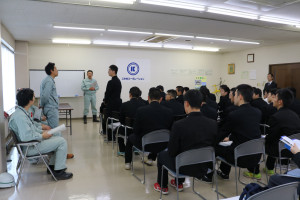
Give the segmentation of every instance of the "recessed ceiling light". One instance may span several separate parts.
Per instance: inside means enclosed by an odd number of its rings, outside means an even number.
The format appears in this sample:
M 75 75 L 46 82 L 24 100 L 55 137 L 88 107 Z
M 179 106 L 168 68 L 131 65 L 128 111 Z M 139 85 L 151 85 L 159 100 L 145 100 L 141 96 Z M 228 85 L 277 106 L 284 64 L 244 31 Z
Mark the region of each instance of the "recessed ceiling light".
M 136 0 L 96 0 L 99 1 L 108 2 L 117 3 L 128 4 L 132 4 L 136 2 Z
M 161 48 L 162 46 L 162 44 L 154 43 L 137 42 L 132 42 L 131 41 L 130 46 L 139 47 L 148 47 Z
M 161 33 L 155 33 L 155 35 L 162 36 L 178 37 L 193 38 L 194 38 L 194 36 L 186 35 L 179 35 L 175 34 Z
M 134 31 L 120 30 L 109 29 L 106 31 L 112 32 L 125 33 L 140 34 L 150 35 L 154 33 L 148 32 Z
M 269 22 L 282 24 L 293 25 L 299 25 L 300 23 L 300 21 L 297 21 L 285 19 L 273 17 L 265 16 L 260 16 L 259 20 Z
M 185 9 L 192 10 L 200 11 L 204 11 L 205 10 L 205 6 L 197 4 L 184 2 L 185 1 L 163 0 L 141 0 L 141 3 L 148 4 L 163 6 L 170 7 Z
M 218 48 L 204 47 L 193 47 L 193 50 L 200 51 L 206 51 L 213 52 L 217 52 L 220 50 Z
M 250 13 L 243 12 L 239 11 L 230 10 L 219 8 L 209 7 L 207 10 L 207 12 L 218 14 L 227 15 L 237 17 L 252 19 L 258 19 L 258 15 Z
M 58 43 L 71 44 L 91 44 L 91 41 L 90 40 L 78 39 L 67 39 L 59 38 L 56 38 L 52 39 L 53 44 L 54 43 Z
M 96 40 L 92 42 L 94 43 L 92 44 L 105 45 L 109 45 L 124 46 L 128 46 L 129 42 L 123 41 L 119 41 L 103 40 Z
M 261 44 L 258 42 L 252 42 L 248 41 L 234 40 L 230 40 L 231 42 L 238 43 L 252 44 Z
M 229 42 L 231 40 L 227 39 L 218 38 L 204 37 L 196 37 L 197 39 L 210 40 L 223 41 Z
M 80 27 L 76 27 L 62 26 L 54 25 L 53 28 L 62 29 L 78 30 L 82 30 L 95 31 L 105 31 L 105 29 L 95 28 L 90 28 Z
M 168 44 L 163 45 L 164 49 L 165 48 L 180 49 L 183 49 L 192 50 L 192 46 L 182 45 Z

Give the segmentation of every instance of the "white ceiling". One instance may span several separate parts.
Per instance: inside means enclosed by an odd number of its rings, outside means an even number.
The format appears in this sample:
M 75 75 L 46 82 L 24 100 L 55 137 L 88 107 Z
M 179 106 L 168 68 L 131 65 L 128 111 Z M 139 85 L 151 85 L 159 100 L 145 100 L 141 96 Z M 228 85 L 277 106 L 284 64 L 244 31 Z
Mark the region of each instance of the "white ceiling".
M 53 24 L 59 25 L 102 28 L 168 33 L 212 37 L 221 37 L 231 39 L 236 39 L 261 42 L 261 45 L 245 44 L 240 44 L 229 42 L 202 40 L 192 38 L 190 42 L 185 38 L 178 38 L 169 42 L 171 44 L 184 44 L 207 47 L 216 47 L 221 49 L 220 52 L 226 52 L 235 51 L 263 46 L 287 43 L 300 42 L 300 29 L 293 26 L 227 16 L 181 9 L 142 4 L 138 1 L 134 5 L 130 5 L 111 3 L 101 3 L 96 1 L 78 0 L 64 0 L 60 3 L 47 1 L 19 0 L 0 0 L 0 19 L 5 26 L 12 34 L 16 40 L 28 41 L 31 43 L 51 43 L 51 39 L 56 38 L 72 38 L 96 40 L 119 40 L 131 42 L 138 42 L 149 36 L 135 34 L 77 30 L 54 29 Z M 186 2 L 200 3 L 206 6 L 212 6 L 234 10 L 243 11 L 260 15 L 265 15 L 300 21 L 300 2 L 292 0 L 196 0 L 186 0 Z M 87 6 L 88 1 L 94 6 Z M 290 2 L 291 4 L 287 6 L 285 2 Z

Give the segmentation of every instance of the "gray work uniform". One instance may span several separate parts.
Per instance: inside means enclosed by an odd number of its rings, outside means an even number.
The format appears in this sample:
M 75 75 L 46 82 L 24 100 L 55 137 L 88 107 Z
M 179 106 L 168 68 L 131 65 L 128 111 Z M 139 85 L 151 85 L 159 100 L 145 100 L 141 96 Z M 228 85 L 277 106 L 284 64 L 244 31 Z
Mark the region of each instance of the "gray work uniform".
M 91 103 L 92 113 L 93 115 L 97 115 L 96 100 L 96 92 L 99 88 L 97 81 L 95 79 L 91 79 L 87 78 L 82 81 L 81 88 L 84 92 L 84 111 L 83 113 L 85 116 L 88 115 L 89 111 L 89 107 Z M 93 87 L 96 89 L 92 91 L 88 89 L 91 87 Z
M 44 114 L 47 118 L 48 123 L 51 128 L 55 128 L 55 127 L 59 126 L 59 111 L 58 113 L 59 101 L 58 96 L 56 90 L 55 82 L 53 78 L 49 75 L 42 81 L 40 88 L 40 106 L 44 108 L 43 109 Z
M 38 132 L 38 128 L 34 124 L 28 112 L 23 108 L 19 106 L 13 114 L 10 119 L 9 124 L 10 129 L 14 131 L 19 141 L 24 142 L 35 140 L 41 141 L 37 146 L 42 154 L 50 152 L 54 152 L 54 155 L 50 159 L 50 165 L 54 165 L 56 167 L 53 169 L 58 170 L 64 169 L 66 168 L 67 144 L 66 140 L 58 135 L 54 135 L 48 139 L 43 139 L 42 134 Z M 29 147 L 27 155 L 30 156 L 37 155 L 38 153 L 34 147 Z

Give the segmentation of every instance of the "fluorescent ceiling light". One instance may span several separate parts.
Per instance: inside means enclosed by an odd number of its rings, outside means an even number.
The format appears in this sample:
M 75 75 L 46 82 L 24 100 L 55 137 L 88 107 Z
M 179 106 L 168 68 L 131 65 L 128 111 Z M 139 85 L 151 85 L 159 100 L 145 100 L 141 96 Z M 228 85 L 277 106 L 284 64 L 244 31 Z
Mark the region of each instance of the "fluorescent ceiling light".
M 291 20 L 278 18 L 265 16 L 260 16 L 259 20 L 269 22 L 277 23 L 281 24 L 294 25 L 299 25 L 300 22 L 299 21 L 295 21 Z
M 251 42 L 247 41 L 235 40 L 231 40 L 231 42 L 238 43 L 252 44 L 261 44 L 258 42 Z
M 106 31 L 112 32 L 127 33 L 140 34 L 151 35 L 154 33 L 149 32 L 145 32 L 133 31 L 121 30 L 117 30 L 109 29 Z
M 194 38 L 194 36 L 182 35 L 173 34 L 161 33 L 155 33 L 155 35 L 162 36 L 178 37 L 193 38 Z
M 65 29 L 78 30 L 82 30 L 97 31 L 105 31 L 105 29 L 93 28 L 76 27 L 61 26 L 54 25 L 53 28 L 61 29 Z
M 217 52 L 220 50 L 218 48 L 204 47 L 193 47 L 193 50 L 200 51 L 206 51 L 213 52 Z
M 59 38 L 56 38 L 52 39 L 53 44 L 54 43 L 58 43 L 71 44 L 91 44 L 91 41 L 90 40 L 78 39 L 65 39 Z
M 300 24 L 295 26 L 297 27 L 295 28 L 300 28 Z
M 254 14 L 248 13 L 237 11 L 230 10 L 218 8 L 209 7 L 207 10 L 207 12 L 218 14 L 227 15 L 237 17 L 252 19 L 258 19 L 258 15 Z
M 97 0 L 100 1 L 106 2 L 119 3 L 128 4 L 132 4 L 136 2 L 136 0 Z
M 148 47 L 161 48 L 162 46 L 162 44 L 155 43 L 151 43 L 139 42 L 133 42 L 129 44 L 131 45 L 129 46 L 140 47 Z
M 179 49 L 185 49 L 192 50 L 192 46 L 182 45 L 168 44 L 166 44 L 162 47 L 166 48 Z
M 210 40 L 223 41 L 229 42 L 231 40 L 227 39 L 216 38 L 204 37 L 195 37 L 198 39 Z
M 123 41 L 118 41 L 102 40 L 95 40 L 94 42 L 93 40 L 93 44 L 104 45 L 109 45 L 124 46 L 128 46 L 129 42 Z
M 140 2 L 142 3 L 155 5 L 171 7 L 179 8 L 184 9 L 200 11 L 204 11 L 206 7 L 198 4 L 188 3 L 182 1 L 164 0 L 141 0 Z

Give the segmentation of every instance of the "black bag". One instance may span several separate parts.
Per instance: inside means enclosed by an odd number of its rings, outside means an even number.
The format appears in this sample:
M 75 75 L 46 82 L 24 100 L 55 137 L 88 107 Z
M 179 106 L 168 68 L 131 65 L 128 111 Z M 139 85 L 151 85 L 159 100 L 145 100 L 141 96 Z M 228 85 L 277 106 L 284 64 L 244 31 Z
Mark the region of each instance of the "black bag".
M 255 194 L 263 191 L 270 188 L 267 187 L 263 187 L 256 183 L 251 183 L 247 185 L 246 185 L 244 189 L 243 190 L 242 194 L 240 196 L 239 200 L 247 199 L 251 196 Z

